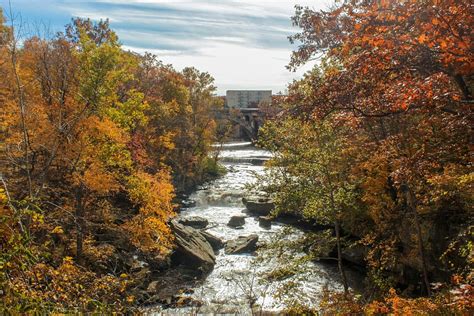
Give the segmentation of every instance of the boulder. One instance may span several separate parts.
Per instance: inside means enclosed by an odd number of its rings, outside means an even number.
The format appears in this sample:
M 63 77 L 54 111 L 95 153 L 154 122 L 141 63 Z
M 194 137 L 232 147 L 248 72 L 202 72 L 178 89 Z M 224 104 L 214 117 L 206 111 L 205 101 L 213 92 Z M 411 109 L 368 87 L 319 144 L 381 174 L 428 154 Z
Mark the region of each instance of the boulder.
M 255 251 L 257 247 L 258 237 L 258 235 L 254 234 L 247 236 L 241 236 L 236 239 L 228 241 L 225 246 L 225 253 L 228 254 L 233 254 L 250 253 Z
M 212 247 L 214 251 L 218 251 L 218 250 L 223 248 L 225 243 L 224 242 L 223 240 L 218 237 L 215 236 L 206 231 L 202 231 L 201 233 L 203 236 Z
M 232 216 L 229 221 L 227 225 L 231 227 L 239 227 L 244 225 L 245 223 L 245 216 Z
M 214 251 L 212 247 L 200 231 L 188 226 L 185 226 L 176 220 L 171 220 L 170 226 L 175 236 L 176 249 L 173 255 L 173 260 L 197 269 L 203 273 L 208 273 L 213 269 L 215 262 L 215 258 Z
M 189 226 L 197 229 L 201 229 L 205 228 L 209 224 L 208 220 L 202 217 L 197 216 L 193 216 L 191 217 L 183 218 L 179 219 L 179 222 L 184 225 L 187 226 Z
M 250 197 L 245 197 L 241 200 L 246 207 L 248 211 L 261 215 L 266 216 L 270 214 L 273 210 L 275 206 L 273 202 L 270 198 L 266 197 L 258 196 L 248 196 Z
M 258 216 L 259 226 L 264 228 L 269 229 L 271 228 L 272 221 L 272 217 L 270 216 Z

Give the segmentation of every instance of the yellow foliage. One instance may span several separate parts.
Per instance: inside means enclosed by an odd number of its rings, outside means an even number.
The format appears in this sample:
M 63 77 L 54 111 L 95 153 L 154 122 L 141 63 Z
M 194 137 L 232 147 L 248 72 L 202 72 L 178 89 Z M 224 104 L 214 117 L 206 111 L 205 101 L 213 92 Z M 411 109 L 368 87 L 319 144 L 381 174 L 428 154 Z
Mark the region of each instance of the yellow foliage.
M 171 246 L 172 236 L 169 228 L 166 223 L 174 214 L 172 200 L 174 196 L 174 190 L 169 173 L 163 170 L 154 176 L 144 172 L 138 172 L 129 178 L 128 191 L 132 202 L 139 207 L 139 214 L 125 224 L 126 229 L 131 233 L 134 243 L 143 250 L 150 251 L 156 251 L 163 253 L 169 250 Z
M 172 150 L 176 147 L 173 140 L 175 136 L 175 133 L 173 132 L 168 132 L 163 135 L 159 137 L 159 143 L 164 149 L 168 150 Z
M 64 232 L 64 231 L 61 226 L 56 226 L 51 232 L 51 233 L 56 234 L 63 234 Z
M 97 192 L 99 194 L 104 194 L 116 191 L 120 188 L 120 186 L 116 179 L 114 175 L 109 172 L 105 171 L 98 163 L 93 163 L 84 171 L 84 175 L 81 179 L 82 183 L 90 190 Z
M 126 143 L 129 139 L 128 135 L 127 135 L 123 129 L 118 126 L 111 120 L 106 117 L 102 118 L 95 116 L 90 116 L 84 123 L 86 128 L 90 128 L 91 132 L 92 132 L 91 136 L 96 136 L 94 137 L 101 138 L 105 137 L 110 141 L 122 144 Z
M 2 188 L 0 188 L 0 205 L 3 205 L 7 203 L 8 199 L 7 195 L 4 189 Z
M 110 260 L 117 252 L 115 241 L 98 242 L 101 229 L 119 230 L 116 223 L 123 223 L 123 238 L 145 252 L 164 256 L 172 246 L 172 235 L 166 223 L 174 215 L 172 202 L 174 190 L 170 173 L 188 176 L 196 174 L 197 162 L 206 158 L 206 146 L 212 141 L 215 123 L 206 124 L 212 112 L 207 110 L 214 100 L 211 76 L 203 74 L 202 95 L 193 95 L 200 104 L 191 104 L 190 91 L 183 74 L 154 62 L 146 67 L 146 56 L 140 56 L 122 50 L 115 34 L 107 25 L 79 19 L 73 21 L 65 34 L 46 40 L 36 38 L 22 39 L 21 45 L 12 50 L 16 42 L 4 23 L 0 7 L 0 101 L 0 160 L 5 163 L 2 173 L 11 195 L 12 204 L 7 203 L 10 198 L 1 184 L 0 193 L 0 285 L 3 300 L 0 304 L 0 315 L 5 304 L 28 310 L 29 303 L 56 307 L 77 308 L 82 312 L 102 301 L 118 308 L 125 304 L 135 303 L 137 299 L 127 291 L 129 278 L 123 271 L 115 271 L 121 278 L 111 276 Z

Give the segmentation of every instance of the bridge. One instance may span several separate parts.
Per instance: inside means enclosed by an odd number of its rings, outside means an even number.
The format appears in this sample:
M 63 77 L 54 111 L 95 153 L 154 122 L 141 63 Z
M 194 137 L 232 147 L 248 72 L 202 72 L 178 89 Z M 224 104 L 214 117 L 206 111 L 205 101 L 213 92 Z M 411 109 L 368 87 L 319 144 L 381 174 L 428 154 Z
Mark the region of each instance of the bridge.
M 215 117 L 218 119 L 223 119 L 229 121 L 233 125 L 234 131 L 234 137 L 246 139 L 253 142 L 257 140 L 258 131 L 260 127 L 263 123 L 263 118 L 259 108 L 245 108 L 235 109 L 225 108 L 221 110 L 215 111 Z
M 263 124 L 264 118 L 262 110 L 262 106 L 272 104 L 272 90 L 227 90 L 225 98 L 225 108 L 216 112 L 216 118 L 221 119 L 225 119 L 233 125 L 234 133 L 234 138 L 245 139 L 256 143 L 259 128 Z

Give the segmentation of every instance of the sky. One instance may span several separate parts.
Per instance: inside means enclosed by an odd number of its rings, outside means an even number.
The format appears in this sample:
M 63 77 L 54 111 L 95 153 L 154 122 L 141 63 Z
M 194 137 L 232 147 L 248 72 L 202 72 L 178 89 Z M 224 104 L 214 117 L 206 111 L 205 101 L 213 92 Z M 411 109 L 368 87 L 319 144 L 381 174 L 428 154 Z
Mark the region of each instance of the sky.
M 287 37 L 299 30 L 291 25 L 291 17 L 294 13 L 294 5 L 298 4 L 316 9 L 325 9 L 334 1 L 328 0 L 216 0 L 210 1 L 194 0 L 49 0 L 11 0 L 12 10 L 17 19 L 28 25 L 30 30 L 48 29 L 51 34 L 62 30 L 72 17 L 88 17 L 94 20 L 109 19 L 111 26 L 117 33 L 124 48 L 141 53 L 146 51 L 156 54 L 163 62 L 173 65 L 178 71 L 187 66 L 194 66 L 200 70 L 209 72 L 215 79 L 218 95 L 224 95 L 227 89 L 265 89 L 284 93 L 289 82 L 300 77 L 312 65 L 307 65 L 295 72 L 288 71 L 285 67 L 288 63 L 292 52 L 298 46 L 290 44 Z M 1 5 L 5 12 L 9 11 L 9 0 L 0 0 Z

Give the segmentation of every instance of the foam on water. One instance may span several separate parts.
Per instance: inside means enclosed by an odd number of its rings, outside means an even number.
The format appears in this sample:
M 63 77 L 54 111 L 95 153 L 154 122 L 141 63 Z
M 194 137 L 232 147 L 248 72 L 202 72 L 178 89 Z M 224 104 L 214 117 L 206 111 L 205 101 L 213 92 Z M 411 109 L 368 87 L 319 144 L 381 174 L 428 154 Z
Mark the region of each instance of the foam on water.
M 226 144 L 220 155 L 223 159 L 224 164 L 228 170 L 227 174 L 193 193 L 190 198 L 196 201 L 196 206 L 183 211 L 179 216 L 183 217 L 198 216 L 206 218 L 209 222 L 208 231 L 226 241 L 252 234 L 258 234 L 260 242 L 269 242 L 283 230 L 285 225 L 273 223 L 271 229 L 262 228 L 255 217 L 248 216 L 242 229 L 235 229 L 226 225 L 233 215 L 243 215 L 244 206 L 241 200 L 244 195 L 246 185 L 256 180 L 255 174 L 260 174 L 264 171 L 263 166 L 236 162 L 228 162 L 228 158 L 241 159 L 261 158 L 266 160 L 271 157 L 270 153 L 253 147 L 249 147 L 249 143 Z M 204 306 L 199 308 L 199 313 L 210 314 L 224 314 L 228 313 L 251 314 L 249 307 L 249 298 L 250 294 L 257 297 L 257 303 L 262 306 L 264 310 L 280 310 L 284 307 L 283 303 L 274 297 L 280 282 L 262 284 L 259 275 L 264 272 L 276 267 L 278 263 L 274 260 L 259 263 L 255 261 L 255 257 L 251 255 L 225 255 L 223 248 L 216 256 L 216 264 L 213 270 L 199 287 L 194 289 L 192 297 L 203 302 Z M 285 280 L 293 279 L 301 283 L 303 291 L 299 298 L 300 303 L 311 305 L 317 304 L 317 298 L 324 286 L 339 290 L 342 286 L 338 280 L 335 268 L 322 264 L 309 262 L 304 272 Z M 187 314 L 197 312 L 190 308 L 163 311 L 169 314 Z M 294 229 L 286 238 L 291 239 L 303 235 L 301 231 Z

